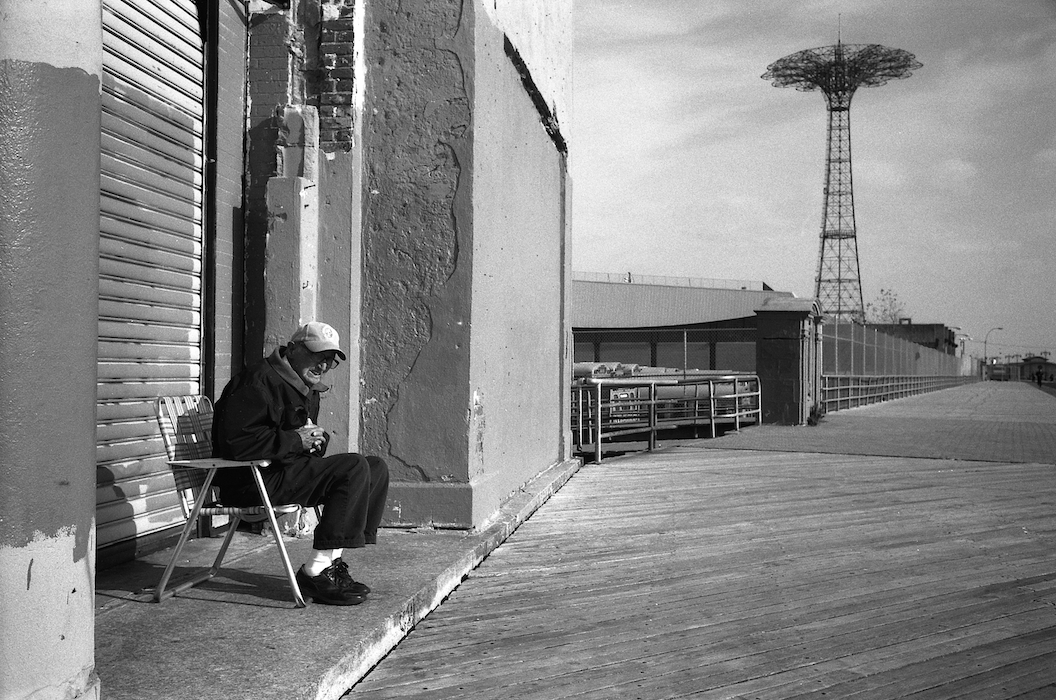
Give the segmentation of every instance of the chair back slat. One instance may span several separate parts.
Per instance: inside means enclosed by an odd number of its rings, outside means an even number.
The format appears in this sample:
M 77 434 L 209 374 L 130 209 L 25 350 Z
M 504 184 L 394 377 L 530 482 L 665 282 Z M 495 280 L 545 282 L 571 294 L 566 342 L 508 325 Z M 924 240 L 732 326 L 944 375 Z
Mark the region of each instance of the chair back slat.
M 211 458 L 212 454 L 211 432 L 213 413 L 213 406 L 207 396 L 160 396 L 155 402 L 155 414 L 169 461 Z M 193 507 L 194 499 L 199 497 L 205 480 L 205 470 L 170 465 L 186 516 Z M 207 500 L 212 500 L 214 494 L 207 494 Z
M 212 456 L 211 434 L 213 415 L 212 402 L 206 396 L 165 396 L 156 400 L 156 412 L 169 460 L 205 459 Z

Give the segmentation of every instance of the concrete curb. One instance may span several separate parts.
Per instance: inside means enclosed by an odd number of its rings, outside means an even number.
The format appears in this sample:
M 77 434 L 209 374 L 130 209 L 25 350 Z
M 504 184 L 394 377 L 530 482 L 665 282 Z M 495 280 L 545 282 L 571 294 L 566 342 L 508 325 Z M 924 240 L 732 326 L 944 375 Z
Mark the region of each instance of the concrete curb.
M 472 539 L 472 544 L 463 555 L 407 600 L 404 605 L 371 631 L 363 635 L 345 656 L 330 668 L 319 681 L 314 693 L 307 696 L 320 700 L 335 700 L 345 695 L 410 632 L 413 627 L 433 610 L 458 587 L 462 580 L 570 479 L 582 465 L 582 460 L 574 459 L 555 464 L 535 477 L 510 498 L 499 511 L 493 522 Z

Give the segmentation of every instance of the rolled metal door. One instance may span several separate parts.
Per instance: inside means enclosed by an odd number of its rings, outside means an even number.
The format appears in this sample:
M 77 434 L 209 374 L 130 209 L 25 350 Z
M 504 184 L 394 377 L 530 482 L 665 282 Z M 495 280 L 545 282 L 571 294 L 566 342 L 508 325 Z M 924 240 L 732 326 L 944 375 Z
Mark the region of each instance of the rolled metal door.
M 104 50 L 102 100 L 100 263 L 97 424 L 97 545 L 101 548 L 161 531 L 181 522 L 182 517 L 153 415 L 152 400 L 159 395 L 201 393 L 203 318 L 203 236 L 204 46 L 195 0 L 103 0 Z

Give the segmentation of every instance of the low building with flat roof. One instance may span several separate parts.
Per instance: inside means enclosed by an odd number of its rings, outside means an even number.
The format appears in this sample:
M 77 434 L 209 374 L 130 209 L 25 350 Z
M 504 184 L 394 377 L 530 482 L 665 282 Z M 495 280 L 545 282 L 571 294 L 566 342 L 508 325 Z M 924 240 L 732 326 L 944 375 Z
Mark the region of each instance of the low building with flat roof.
M 708 370 L 755 371 L 756 311 L 770 298 L 795 298 L 791 292 L 776 291 L 763 282 L 693 278 L 573 272 L 571 290 L 571 317 L 577 362 L 607 362 Z

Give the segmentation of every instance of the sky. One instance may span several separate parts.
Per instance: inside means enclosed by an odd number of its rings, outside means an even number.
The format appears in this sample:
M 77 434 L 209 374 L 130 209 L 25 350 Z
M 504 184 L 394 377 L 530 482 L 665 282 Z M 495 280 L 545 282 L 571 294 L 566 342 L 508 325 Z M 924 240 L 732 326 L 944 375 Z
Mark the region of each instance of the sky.
M 923 65 L 908 78 L 855 92 L 850 113 L 856 231 L 864 302 L 877 303 L 883 290 L 891 290 L 915 323 L 942 323 L 968 334 L 967 354 L 993 356 L 1056 351 L 1056 0 L 589 0 L 575 0 L 575 42 L 570 148 L 573 270 L 760 281 L 803 298 L 813 296 L 822 213 L 827 117 L 823 93 L 775 87 L 761 77 L 770 63 L 800 50 L 836 44 L 879 44 L 912 52 Z

